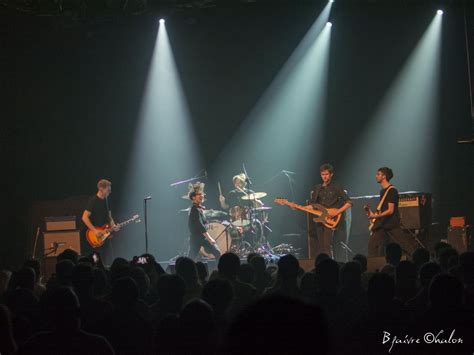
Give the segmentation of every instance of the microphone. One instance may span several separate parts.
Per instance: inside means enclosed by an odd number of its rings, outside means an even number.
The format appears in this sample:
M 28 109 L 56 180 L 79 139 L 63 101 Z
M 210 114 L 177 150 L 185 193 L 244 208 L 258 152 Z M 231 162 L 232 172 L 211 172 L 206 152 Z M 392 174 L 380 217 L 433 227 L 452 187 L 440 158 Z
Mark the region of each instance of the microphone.
M 52 244 L 52 248 L 56 249 L 60 246 L 63 246 L 67 244 L 64 242 L 53 242 Z
M 152 196 L 150 195 L 148 196 L 147 196 L 143 199 L 146 201 L 147 200 L 151 200 L 152 198 Z
M 286 170 L 282 170 L 281 172 L 285 174 L 292 175 L 296 175 L 296 172 L 294 172 Z

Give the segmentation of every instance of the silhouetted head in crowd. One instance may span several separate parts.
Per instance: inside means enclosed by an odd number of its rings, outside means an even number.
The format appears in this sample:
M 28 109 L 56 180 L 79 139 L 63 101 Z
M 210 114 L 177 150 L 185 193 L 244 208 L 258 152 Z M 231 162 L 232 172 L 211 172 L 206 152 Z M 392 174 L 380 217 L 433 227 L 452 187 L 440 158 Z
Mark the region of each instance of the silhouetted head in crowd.
M 77 264 L 79 256 L 79 254 L 75 251 L 71 249 L 67 249 L 65 250 L 57 256 L 57 261 L 58 263 L 62 261 L 63 260 L 69 260 L 74 263 L 72 264 Z
M 434 277 L 442 272 L 442 270 L 438 263 L 432 262 L 428 262 L 421 266 L 419 270 L 419 276 L 420 286 L 423 288 L 428 289 L 429 286 L 431 282 Z
M 417 270 L 415 265 L 413 262 L 406 260 L 400 262 L 396 268 L 395 274 L 396 288 L 396 292 L 398 297 L 403 300 L 406 301 L 416 295 L 417 287 Z
M 192 289 L 198 285 L 198 275 L 196 266 L 194 261 L 187 257 L 182 257 L 176 264 L 176 274 L 180 276 L 184 280 L 187 289 Z
M 463 304 L 463 300 L 464 288 L 462 283 L 455 277 L 447 273 L 443 273 L 435 276 L 432 281 L 429 288 L 429 297 L 431 308 L 449 310 L 461 307 Z
M 0 354 L 11 355 L 16 354 L 17 346 L 15 340 L 13 336 L 12 327 L 11 315 L 9 310 L 5 305 L 0 304 Z
M 399 244 L 395 243 L 388 243 L 385 248 L 385 259 L 387 263 L 391 265 L 396 266 L 398 265 L 401 259 L 402 254 L 402 250 Z
M 135 266 L 130 269 L 130 276 L 135 282 L 137 284 L 139 296 L 140 299 L 144 299 L 147 295 L 149 293 L 150 287 L 150 280 L 148 276 L 144 270 L 142 268 Z
M 207 282 L 208 274 L 208 270 L 206 264 L 202 263 L 204 262 L 198 261 L 200 262 L 196 262 L 196 267 L 198 275 L 198 277 L 202 285 L 203 283 L 203 285 Z
M 465 252 L 460 255 L 459 260 L 460 272 L 461 278 L 462 278 L 465 285 L 470 285 L 474 284 L 474 252 Z
M 413 252 L 412 256 L 412 260 L 418 271 L 422 265 L 430 261 L 430 255 L 429 251 L 425 248 L 418 248 Z
M 214 336 L 214 313 L 212 307 L 204 301 L 200 299 L 195 299 L 186 305 L 181 312 L 180 321 L 182 336 L 181 341 L 177 344 L 179 349 L 184 353 L 213 353 L 213 351 L 216 347 L 216 340 Z
M 136 282 L 130 277 L 125 277 L 117 280 L 112 287 L 111 300 L 114 306 L 120 309 L 131 309 L 135 305 L 138 298 L 138 288 Z
M 54 290 L 47 301 L 48 314 L 52 317 L 57 332 L 68 332 L 80 329 L 80 305 L 77 297 L 73 290 L 69 287 L 62 286 Z
M 181 324 L 188 327 L 194 331 L 199 328 L 203 327 L 208 328 L 213 325 L 214 319 L 214 313 L 212 307 L 208 303 L 201 299 L 195 299 L 186 305 L 181 312 L 180 316 Z
M 256 275 L 260 275 L 264 273 L 266 269 L 266 265 L 264 257 L 260 256 L 261 255 L 257 255 L 252 258 L 251 257 L 250 263 L 253 267 L 256 274 Z
M 13 273 L 10 282 L 10 289 L 24 288 L 29 290 L 34 291 L 35 282 L 36 278 L 34 269 L 30 267 L 23 266 L 23 267 Z
M 292 254 L 287 254 L 280 258 L 277 264 L 278 266 L 278 272 L 277 274 L 279 279 L 283 281 L 296 281 L 298 276 L 299 268 L 299 263 L 297 259 Z
M 339 266 L 337 262 L 332 259 L 328 258 L 329 259 L 322 260 L 317 266 L 315 270 L 316 290 L 318 294 L 336 294 L 339 286 Z
M 221 276 L 227 278 L 231 280 L 235 280 L 237 276 L 240 266 L 240 259 L 236 254 L 232 253 L 224 253 L 220 258 L 218 264 L 218 271 Z
M 249 283 L 247 284 L 252 284 L 254 280 L 255 276 L 255 271 L 252 265 L 250 264 L 241 264 L 239 270 L 238 275 L 238 279 L 242 282 Z
M 130 276 L 130 271 L 131 267 L 129 262 L 126 259 L 122 258 L 116 258 L 112 263 L 112 264 L 110 268 L 110 277 L 112 284 L 117 280 L 121 278 L 128 277 Z
M 215 279 L 208 282 L 204 287 L 202 293 L 202 299 L 212 306 L 216 315 L 224 315 L 230 306 L 234 297 L 234 292 L 231 284 L 228 280 L 222 279 Z
M 93 270 L 91 264 L 87 263 L 79 263 L 73 268 L 72 280 L 72 284 L 74 288 L 76 293 L 80 296 L 82 295 L 86 296 L 87 295 L 92 296 L 93 292 L 93 288 L 94 278 Z
M 69 259 L 65 259 L 61 261 L 59 261 L 56 265 L 56 276 L 58 281 L 60 285 L 71 285 L 72 280 L 72 276 L 75 264 L 70 260 Z
M 93 270 L 94 278 L 93 288 L 93 292 L 95 296 L 100 297 L 105 296 L 108 290 L 108 280 L 107 275 L 104 269 L 95 267 Z
M 324 253 L 321 253 L 316 256 L 314 265 L 315 269 L 321 261 L 328 259 L 330 259 L 330 256 L 328 254 Z
M 346 263 L 341 267 L 340 272 L 341 288 L 349 290 L 357 290 L 361 288 L 361 267 L 359 262 L 355 261 L 351 261 Z
M 35 272 L 35 282 L 37 283 L 41 281 L 41 266 L 39 260 L 33 259 L 29 259 L 25 261 L 23 265 L 26 267 L 28 267 L 32 268 Z
M 319 307 L 307 304 L 292 298 L 277 296 L 263 298 L 250 306 L 239 315 L 228 331 L 224 347 L 224 353 L 241 354 L 247 353 L 266 354 L 276 354 L 280 353 L 295 354 L 306 354 L 313 345 L 318 354 L 327 354 L 329 350 L 329 335 L 327 323 L 323 312 Z M 294 336 L 296 330 L 298 336 Z M 273 341 L 264 341 L 269 339 Z
M 458 253 L 454 248 L 448 247 L 450 248 L 444 248 L 439 252 L 438 259 L 440 265 L 443 270 L 443 271 L 447 271 L 452 267 L 457 265 L 458 263 Z
M 361 267 L 361 272 L 363 273 L 367 271 L 367 257 L 361 254 L 357 254 L 353 257 L 353 261 L 358 261 Z
M 259 256 L 259 254 L 257 253 L 251 252 L 253 253 L 249 253 L 247 256 L 247 263 L 250 263 L 251 259 L 252 259 L 257 256 Z
M 434 247 L 435 256 L 436 260 L 439 260 L 439 255 L 442 250 L 446 248 L 451 248 L 451 245 L 445 242 L 438 242 Z
M 367 291 L 369 307 L 373 310 L 378 311 L 391 311 L 390 307 L 394 297 L 395 293 L 395 285 L 394 281 L 392 277 L 384 273 L 375 273 L 369 281 Z
M 175 275 L 163 274 L 158 279 L 157 285 L 157 289 L 159 300 L 161 306 L 172 311 L 177 312 L 181 309 L 186 288 L 183 279 L 179 275 Z

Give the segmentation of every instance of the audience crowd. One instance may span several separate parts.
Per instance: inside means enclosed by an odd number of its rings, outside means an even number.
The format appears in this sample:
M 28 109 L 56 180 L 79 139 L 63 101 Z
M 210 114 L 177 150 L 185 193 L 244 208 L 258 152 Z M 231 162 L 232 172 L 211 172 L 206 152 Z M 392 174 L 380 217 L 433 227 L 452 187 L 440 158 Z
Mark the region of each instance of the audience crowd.
M 446 243 L 438 243 L 432 256 L 426 249 L 417 249 L 409 259 L 403 261 L 400 245 L 392 243 L 386 246 L 385 265 L 376 271 L 367 272 L 367 258 L 356 254 L 350 262 L 338 263 L 325 254 L 318 255 L 311 271 L 305 273 L 293 255 L 282 256 L 276 264 L 267 265 L 266 260 L 258 254 L 250 254 L 244 263 L 236 254 L 226 253 L 219 259 L 216 270 L 209 274 L 206 264 L 181 256 L 167 273 L 149 253 L 129 260 L 117 257 L 108 268 L 93 257 L 80 257 L 73 250 L 67 250 L 58 256 L 55 272 L 48 280 L 43 280 L 40 261 L 28 260 L 13 272 L 4 267 L 0 272 L 0 354 L 243 354 L 247 353 L 338 354 L 473 354 L 474 266 L 474 252 L 458 253 Z

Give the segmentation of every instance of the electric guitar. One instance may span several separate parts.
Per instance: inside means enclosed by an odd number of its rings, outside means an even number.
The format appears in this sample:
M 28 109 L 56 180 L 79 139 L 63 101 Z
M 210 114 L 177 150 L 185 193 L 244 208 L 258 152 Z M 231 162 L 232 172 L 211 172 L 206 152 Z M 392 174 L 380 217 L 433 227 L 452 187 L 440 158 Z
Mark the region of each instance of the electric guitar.
M 309 213 L 315 216 L 312 220 L 317 223 L 321 223 L 325 226 L 329 228 L 334 229 L 338 224 L 342 218 L 342 214 L 340 214 L 335 217 L 330 217 L 327 212 L 335 212 L 338 210 L 335 208 L 327 208 L 319 204 L 304 205 L 300 205 L 283 198 L 277 198 L 273 201 L 281 205 L 287 205 L 294 209 L 295 209 Z
M 113 228 L 108 224 L 95 228 L 100 232 L 96 233 L 89 229 L 86 232 L 86 238 L 89 244 L 94 248 L 101 247 L 105 243 L 106 239 L 110 237 L 113 232 Z M 134 223 L 140 223 L 139 215 L 138 214 L 127 220 L 116 225 L 116 227 L 121 228 L 127 225 Z
M 373 218 L 369 218 L 369 224 L 368 229 L 370 233 L 371 236 L 377 228 L 378 230 L 378 227 L 380 223 L 380 219 Z M 366 212 L 367 216 L 372 212 L 371 207 L 367 205 L 363 205 L 365 206 L 363 207 Z M 373 213 L 378 214 L 381 212 L 377 210 L 377 211 Z

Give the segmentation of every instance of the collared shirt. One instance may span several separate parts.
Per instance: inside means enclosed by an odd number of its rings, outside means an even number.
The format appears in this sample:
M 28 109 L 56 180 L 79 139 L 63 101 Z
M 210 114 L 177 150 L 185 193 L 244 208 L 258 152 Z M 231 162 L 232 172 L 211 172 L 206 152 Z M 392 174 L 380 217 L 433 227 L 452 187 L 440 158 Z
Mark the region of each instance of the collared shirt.
M 188 219 L 188 228 L 191 236 L 200 236 L 207 231 L 206 226 L 207 222 L 203 212 L 203 208 L 201 206 L 193 204 L 189 212 Z
M 335 182 L 331 182 L 326 186 L 321 185 L 323 184 L 316 185 L 313 191 L 312 199 L 312 203 L 317 203 L 322 205 L 327 208 L 340 208 L 347 202 L 352 203 L 349 197 L 342 187 Z

